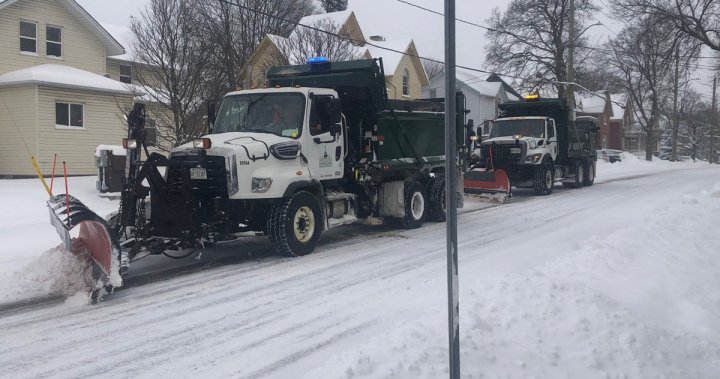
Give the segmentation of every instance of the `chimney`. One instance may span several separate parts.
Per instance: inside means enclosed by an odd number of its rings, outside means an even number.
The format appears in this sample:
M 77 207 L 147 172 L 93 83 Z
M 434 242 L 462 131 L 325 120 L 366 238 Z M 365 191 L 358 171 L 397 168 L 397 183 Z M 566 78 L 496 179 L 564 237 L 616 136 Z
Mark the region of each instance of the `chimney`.
M 382 42 L 386 40 L 383 36 L 379 35 L 373 35 L 375 36 L 371 36 L 368 38 L 372 41 L 378 42 Z

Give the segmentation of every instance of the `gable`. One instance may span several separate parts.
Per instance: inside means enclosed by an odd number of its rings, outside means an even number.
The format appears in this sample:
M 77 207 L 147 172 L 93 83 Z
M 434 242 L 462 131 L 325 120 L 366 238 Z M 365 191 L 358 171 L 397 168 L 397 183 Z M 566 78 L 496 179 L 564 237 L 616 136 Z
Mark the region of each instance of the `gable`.
M 123 46 L 117 41 L 81 6 L 75 0 L 53 0 L 61 4 L 68 12 L 103 44 L 108 56 L 124 54 L 125 52 Z M 51 0 L 46 0 L 42 1 L 36 0 L 5 0 L 0 2 L 0 11 L 17 3 L 22 3 L 29 2 L 27 6 L 35 8 L 39 16 L 43 13 L 47 13 L 46 7 Z

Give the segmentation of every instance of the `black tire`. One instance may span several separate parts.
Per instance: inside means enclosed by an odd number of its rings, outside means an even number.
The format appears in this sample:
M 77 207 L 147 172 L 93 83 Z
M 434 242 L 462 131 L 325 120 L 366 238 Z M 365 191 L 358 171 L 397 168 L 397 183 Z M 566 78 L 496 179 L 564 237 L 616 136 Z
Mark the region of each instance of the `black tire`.
M 596 166 L 595 162 L 591 159 L 586 159 L 583 165 L 584 175 L 583 186 L 592 186 L 594 182 L 596 171 Z
M 430 182 L 429 189 L 429 203 L 428 218 L 430 221 L 441 222 L 445 222 L 447 217 L 446 206 L 446 193 L 445 178 L 436 178 Z
M 569 183 L 563 182 L 563 188 L 582 188 L 584 184 L 584 172 L 585 168 L 583 162 L 579 160 L 575 162 L 574 181 Z
M 271 208 L 267 223 L 267 230 L 271 241 L 280 254 L 291 257 L 307 255 L 313 252 L 319 241 L 323 226 L 323 215 L 319 203 L 314 195 L 306 191 L 300 191 L 290 197 L 277 200 Z
M 537 166 L 535 171 L 534 186 L 533 186 L 535 194 L 539 196 L 544 196 L 552 194 L 554 183 L 554 169 L 552 164 L 548 162 L 545 162 L 538 166 Z
M 426 191 L 423 185 L 420 182 L 414 181 L 405 183 L 404 196 L 404 206 L 405 216 L 401 218 L 390 219 L 389 225 L 397 226 L 406 229 L 416 229 L 422 226 L 427 216 L 428 210 L 428 204 Z

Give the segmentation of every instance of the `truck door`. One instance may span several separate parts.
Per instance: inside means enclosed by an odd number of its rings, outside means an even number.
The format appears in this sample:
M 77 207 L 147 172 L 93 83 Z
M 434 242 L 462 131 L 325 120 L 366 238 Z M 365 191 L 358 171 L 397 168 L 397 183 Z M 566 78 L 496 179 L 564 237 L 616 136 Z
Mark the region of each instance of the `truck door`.
M 558 142 L 555 125 L 555 121 L 552 119 L 548 119 L 547 127 L 547 131 L 548 143 L 552 151 L 553 155 L 553 160 L 557 160 L 558 148 Z
M 318 180 L 342 179 L 344 168 L 344 132 L 341 119 L 340 100 L 330 95 L 313 95 L 311 99 L 310 112 L 308 120 L 308 134 L 306 156 L 312 177 Z

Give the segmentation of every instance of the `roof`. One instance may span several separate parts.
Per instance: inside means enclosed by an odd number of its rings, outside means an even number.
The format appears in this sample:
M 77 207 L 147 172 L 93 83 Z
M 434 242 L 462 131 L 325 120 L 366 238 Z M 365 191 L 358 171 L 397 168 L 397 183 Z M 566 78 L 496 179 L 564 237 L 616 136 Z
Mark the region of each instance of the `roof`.
M 112 35 L 107 31 L 81 6 L 75 0 L 59 0 L 66 8 L 80 20 L 82 24 L 88 28 L 104 45 L 108 56 L 120 55 L 125 53 L 122 45 L 114 39 Z M 0 10 L 17 2 L 23 0 L 2 0 L 0 3 Z
M 606 99 L 605 95 L 601 93 L 591 92 L 585 92 L 577 91 L 575 95 L 576 102 L 579 110 L 584 113 L 602 113 L 605 111 L 606 103 Z
M 318 22 L 325 21 L 329 21 L 340 27 L 345 24 L 353 13 L 353 11 L 349 10 L 334 12 L 324 13 L 313 15 L 303 17 L 299 22 L 301 24 L 311 26 Z
M 14 71 L 0 75 L 0 86 L 16 85 L 21 84 L 34 84 L 48 86 L 57 87 L 123 94 L 132 94 L 123 83 L 83 70 L 68 66 L 56 64 L 45 64 Z
M 456 69 L 456 76 L 457 80 L 476 91 L 483 96 L 496 97 L 502 86 L 502 82 L 489 82 L 483 77 L 479 76 L 475 73 L 460 69 Z
M 382 58 L 384 70 L 386 76 L 394 75 L 405 53 L 413 42 L 412 39 L 397 39 L 399 40 L 379 41 L 369 41 L 374 45 L 383 47 L 383 49 L 373 46 L 367 45 L 366 50 L 372 58 Z M 395 50 L 394 51 L 386 50 L 387 49 Z M 402 52 L 402 53 L 395 52 L 397 51 Z
M 623 119 L 625 114 L 625 109 L 624 107 L 627 101 L 627 94 L 622 93 L 622 94 L 610 94 L 611 101 L 611 105 L 613 109 L 613 119 Z
M 110 56 L 111 58 L 129 61 L 133 61 L 134 55 L 132 51 L 132 48 L 136 41 L 135 35 L 129 27 L 105 23 L 100 25 L 118 42 L 124 47 L 126 53 L 118 55 Z

